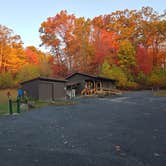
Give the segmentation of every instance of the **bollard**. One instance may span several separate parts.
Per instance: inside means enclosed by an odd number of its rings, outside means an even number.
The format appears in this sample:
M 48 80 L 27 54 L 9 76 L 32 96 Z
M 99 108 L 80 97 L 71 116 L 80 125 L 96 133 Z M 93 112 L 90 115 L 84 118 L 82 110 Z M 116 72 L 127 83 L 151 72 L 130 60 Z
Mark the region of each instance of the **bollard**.
M 20 111 L 20 99 L 21 98 L 17 97 L 17 112 L 19 115 Z
M 9 99 L 9 114 L 12 115 L 13 113 L 12 105 L 12 101 L 13 100 Z

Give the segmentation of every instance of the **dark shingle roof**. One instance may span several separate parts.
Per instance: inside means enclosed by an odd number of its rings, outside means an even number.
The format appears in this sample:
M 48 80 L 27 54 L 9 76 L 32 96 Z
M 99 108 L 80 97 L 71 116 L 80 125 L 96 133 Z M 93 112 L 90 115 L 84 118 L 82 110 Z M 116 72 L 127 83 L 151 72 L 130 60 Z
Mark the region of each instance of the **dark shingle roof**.
M 58 79 L 49 77 L 36 77 L 36 78 L 29 80 L 21 82 L 21 84 L 23 84 L 36 80 L 48 81 L 55 82 L 66 82 L 67 80 Z
M 106 77 L 98 76 L 86 74 L 84 73 L 76 72 L 74 73 L 73 73 L 65 78 L 67 80 L 77 74 L 85 76 L 90 77 L 94 79 L 98 79 L 110 81 L 117 81 L 115 79 L 111 79 Z

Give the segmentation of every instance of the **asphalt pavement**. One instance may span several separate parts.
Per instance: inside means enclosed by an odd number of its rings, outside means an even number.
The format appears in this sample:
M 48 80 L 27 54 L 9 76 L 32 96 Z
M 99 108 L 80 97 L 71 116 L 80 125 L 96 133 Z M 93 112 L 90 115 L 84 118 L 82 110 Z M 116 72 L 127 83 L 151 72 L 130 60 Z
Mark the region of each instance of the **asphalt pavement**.
M 166 166 L 166 97 L 154 97 L 150 91 L 141 91 L 139 92 L 125 92 L 122 96 L 106 98 L 89 98 L 79 99 L 78 104 L 67 106 L 50 106 L 40 109 L 22 113 L 16 116 L 0 116 L 0 166 Z

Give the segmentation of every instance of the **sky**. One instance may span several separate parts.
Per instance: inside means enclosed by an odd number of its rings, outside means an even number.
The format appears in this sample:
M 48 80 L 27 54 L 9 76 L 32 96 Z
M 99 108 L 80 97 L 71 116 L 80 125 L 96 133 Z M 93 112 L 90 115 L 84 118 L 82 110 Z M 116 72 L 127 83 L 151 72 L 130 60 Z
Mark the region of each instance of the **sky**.
M 14 33 L 20 35 L 24 44 L 24 47 L 32 45 L 36 46 L 38 48 L 41 43 L 38 30 L 42 22 L 48 18 L 54 16 L 62 10 L 66 10 L 70 14 L 74 14 L 78 17 L 95 18 L 93 17 L 97 16 L 110 13 L 117 10 L 122 10 L 127 8 L 130 9 L 141 9 L 142 6 L 149 6 L 154 8 L 157 12 L 162 13 L 166 8 L 166 0 L 0 0 L 0 24 L 8 27 L 9 28 L 13 29 Z

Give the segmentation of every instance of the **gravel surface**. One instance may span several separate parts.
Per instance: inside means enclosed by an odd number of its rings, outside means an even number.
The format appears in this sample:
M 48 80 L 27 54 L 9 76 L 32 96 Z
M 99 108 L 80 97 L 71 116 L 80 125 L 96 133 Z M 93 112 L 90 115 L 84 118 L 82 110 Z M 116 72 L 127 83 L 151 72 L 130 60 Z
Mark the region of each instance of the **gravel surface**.
M 121 97 L 79 99 L 79 104 L 68 106 L 50 106 L 41 109 L 23 113 L 18 116 L 4 116 L 0 117 L 0 166 L 166 166 L 166 97 L 153 97 L 150 91 L 142 91 L 140 92 L 125 92 Z

